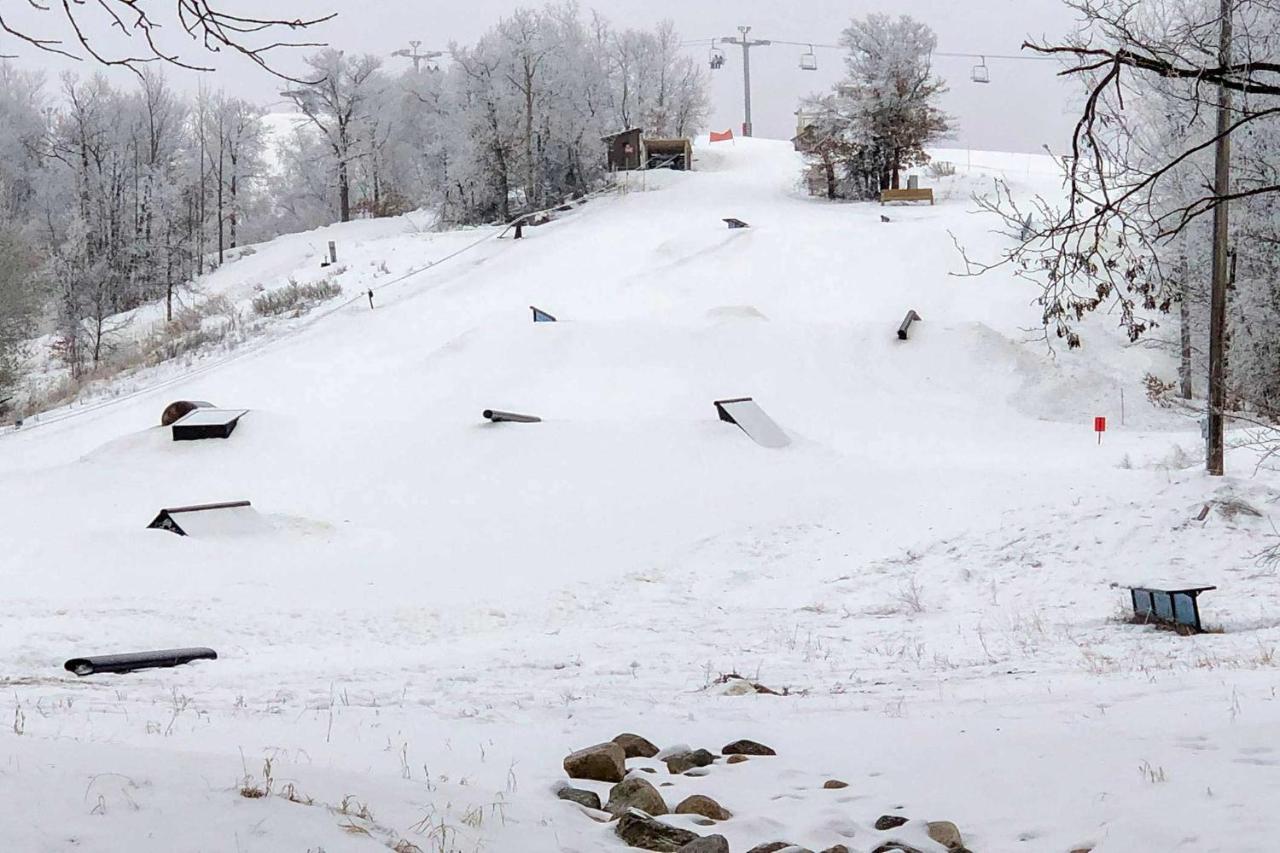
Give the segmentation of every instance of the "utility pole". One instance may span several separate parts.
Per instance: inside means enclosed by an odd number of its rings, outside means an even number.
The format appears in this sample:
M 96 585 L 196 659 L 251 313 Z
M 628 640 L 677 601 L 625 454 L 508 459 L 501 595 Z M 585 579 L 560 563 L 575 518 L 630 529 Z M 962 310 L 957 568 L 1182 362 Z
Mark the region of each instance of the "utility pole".
M 420 52 L 419 48 L 422 43 L 420 40 L 411 40 L 409 43 L 413 50 L 401 49 L 393 52 L 392 56 L 409 58 L 413 63 L 415 75 L 420 72 L 420 64 L 424 61 L 430 61 L 442 57 L 444 54 L 440 51 L 432 51 Z
M 1224 412 L 1226 400 L 1226 340 L 1226 307 L 1229 266 L 1228 247 L 1229 231 L 1228 204 L 1224 199 L 1230 192 L 1230 138 L 1228 132 L 1231 122 L 1232 93 L 1221 80 L 1218 89 L 1217 128 L 1218 136 L 1215 155 L 1215 203 L 1213 221 L 1212 271 L 1210 317 L 1208 419 L 1208 434 L 1206 450 L 1206 471 L 1213 476 L 1222 476 L 1224 472 Z M 1232 0 L 1221 0 L 1219 67 L 1226 69 L 1231 64 L 1232 42 Z
M 738 45 L 742 47 L 743 55 L 744 97 L 744 122 L 742 132 L 744 136 L 752 136 L 751 83 L 750 78 L 750 51 L 751 47 L 767 46 L 772 43 L 768 40 L 750 40 L 748 36 L 751 26 L 738 26 L 740 38 L 724 37 L 720 41 L 726 44 Z

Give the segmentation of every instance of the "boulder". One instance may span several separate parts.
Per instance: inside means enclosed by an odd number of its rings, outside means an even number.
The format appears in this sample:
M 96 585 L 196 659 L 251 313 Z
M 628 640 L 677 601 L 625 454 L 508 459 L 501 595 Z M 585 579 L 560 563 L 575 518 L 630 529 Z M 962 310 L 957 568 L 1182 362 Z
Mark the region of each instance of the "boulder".
M 719 835 L 708 835 L 680 847 L 678 853 L 729 853 L 730 849 L 726 837 Z
M 660 750 L 653 743 L 638 735 L 630 733 L 622 733 L 611 740 L 624 748 L 625 758 L 650 758 L 656 756 Z
M 620 816 L 634 808 L 653 816 L 665 815 L 669 812 L 661 795 L 653 785 L 644 778 L 631 777 L 613 786 L 610 790 L 605 810 L 616 816 Z
M 715 756 L 707 750 L 699 749 L 689 752 L 678 753 L 667 758 L 666 763 L 669 772 L 674 775 L 679 775 L 690 769 L 708 766 L 714 762 Z
M 615 826 L 615 834 L 631 847 L 668 853 L 672 853 L 701 838 L 692 831 L 667 825 L 641 812 L 630 811 L 622 815 Z
M 812 853 L 787 842 L 772 842 L 759 845 L 750 849 L 747 853 L 778 853 L 778 851 L 787 850 L 804 851 L 804 853 Z
M 696 794 L 688 797 L 679 803 L 674 810 L 674 814 L 689 814 L 698 815 L 720 821 L 727 820 L 732 817 L 732 813 L 723 807 L 713 799 L 704 795 Z
M 890 842 L 874 849 L 871 853 L 922 853 L 918 849 L 900 842 Z
M 837 779 L 826 780 L 823 786 L 824 789 L 843 789 L 848 787 L 848 783 Z
M 907 818 L 897 815 L 882 815 L 876 821 L 874 825 L 875 829 L 883 831 L 896 828 L 908 822 Z
M 773 756 L 777 753 L 770 747 L 754 741 L 744 739 L 735 741 L 723 747 L 721 751 L 723 755 L 740 755 Z
M 625 753 L 622 747 L 611 741 L 576 751 L 565 758 L 563 764 L 564 770 L 570 778 L 607 782 L 621 782 L 625 776 Z
M 820 853 L 854 853 L 848 846 L 842 844 L 838 844 L 820 851 Z
M 936 842 L 946 847 L 950 850 L 956 850 L 964 846 L 961 834 L 957 826 L 949 821 L 930 821 L 927 825 L 927 831 L 930 838 Z
M 748 761 L 748 756 L 737 754 L 729 756 L 726 760 L 728 764 L 733 764 L 742 763 Z
M 570 801 L 591 809 L 598 810 L 602 808 L 599 796 L 593 792 L 568 786 L 560 788 L 557 792 L 557 797 L 560 799 Z

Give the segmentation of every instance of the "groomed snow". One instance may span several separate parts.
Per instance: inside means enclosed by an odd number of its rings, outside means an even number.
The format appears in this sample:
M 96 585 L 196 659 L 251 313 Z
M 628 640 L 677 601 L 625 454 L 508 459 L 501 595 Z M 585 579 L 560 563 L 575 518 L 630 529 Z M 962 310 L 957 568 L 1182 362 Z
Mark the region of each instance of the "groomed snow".
M 780 753 L 693 777 L 654 776 L 671 806 L 688 793 L 709 793 L 736 815 L 717 827 L 736 853 L 770 840 L 868 853 L 887 837 L 871 827 L 881 813 L 956 822 L 974 853 L 1271 850 L 1277 818 L 1279 578 L 1254 556 L 1273 541 L 1274 476 L 1236 450 L 1224 481 L 1198 473 L 1199 426 L 1142 400 L 1142 374 L 1171 370 L 1159 351 L 1128 346 L 1102 316 L 1089 325 L 1084 351 L 1048 353 L 1034 338 L 1034 294 L 1007 274 L 962 278 L 952 238 L 988 257 L 1002 244 L 968 198 L 1002 172 L 1020 193 L 1057 191 L 1047 158 L 982 157 L 939 184 L 936 207 L 832 204 L 801 195 L 798 158 L 786 144 L 752 139 L 710 147 L 702 140 L 696 173 L 631 176 L 629 192 L 597 200 L 517 241 L 492 239 L 393 287 L 378 282 L 448 255 L 488 233 L 424 234 L 404 222 L 356 223 L 276 241 L 222 270 L 206 286 L 244 297 L 314 267 L 317 242 L 340 240 L 348 294 L 379 287 L 373 311 L 362 298 L 183 381 L 177 365 L 132 378 L 119 402 L 0 437 L 0 685 L 10 707 L 0 737 L 0 836 L 12 851 L 372 851 L 389 849 L 536 851 L 623 849 L 611 831 L 553 795 L 565 754 L 623 732 L 715 750 L 738 737 L 764 741 Z M 1219 587 L 1199 600 L 1210 633 L 1191 638 L 1123 622 L 1128 581 L 1171 575 Z M 249 498 L 268 529 L 255 537 L 186 538 L 144 529 L 159 507 Z M 78 679 L 60 668 L 73 655 L 209 645 L 220 659 L 167 670 Z M 157 416 L 174 399 L 204 399 L 253 409 L 229 441 L 173 442 Z M 713 400 L 752 395 L 793 440 L 785 452 L 765 449 L 716 416 Z M 547 419 L 535 429 L 486 430 L 478 413 L 494 402 Z M 787 695 L 736 695 L 717 681 L 735 672 Z M 922 314 L 905 343 L 894 334 L 908 308 Z M 556 314 L 560 323 L 531 323 L 529 304 Z M 1112 425 L 1099 446 L 1091 427 L 1096 414 Z M 941 850 L 907 827 L 920 851 Z

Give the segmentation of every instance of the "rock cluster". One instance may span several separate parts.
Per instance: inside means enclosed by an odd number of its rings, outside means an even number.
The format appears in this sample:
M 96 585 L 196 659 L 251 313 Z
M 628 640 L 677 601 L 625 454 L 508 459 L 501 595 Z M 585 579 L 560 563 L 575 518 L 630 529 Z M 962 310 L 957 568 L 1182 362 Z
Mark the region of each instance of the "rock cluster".
M 611 783 L 604 805 L 598 793 L 565 785 L 557 791 L 558 798 L 581 805 L 593 819 L 613 822 L 615 835 L 632 848 L 673 853 L 731 853 L 727 838 L 718 834 L 704 835 L 657 819 L 668 814 L 693 816 L 692 821 L 701 827 L 732 819 L 734 814 L 710 796 L 697 794 L 686 797 L 670 810 L 659 788 L 673 785 L 665 780 L 655 785 L 635 770 L 651 775 L 661 772 L 650 765 L 637 767 L 628 776 L 627 759 L 662 761 L 670 775 L 708 775 L 719 761 L 735 765 L 759 757 L 776 756 L 775 750 L 757 741 L 742 739 L 726 744 L 717 755 L 705 749 L 692 749 L 683 746 L 660 751 L 654 743 L 635 733 L 622 733 L 611 740 L 573 752 L 563 762 L 565 773 L 572 779 Z M 970 853 L 957 826 L 949 821 L 914 822 L 901 815 L 884 814 L 874 822 L 875 830 L 888 836 L 871 853 L 922 853 L 911 845 L 892 836 L 893 831 L 908 824 L 922 828 L 932 840 L 952 853 Z M 814 853 L 785 840 L 760 843 L 745 853 Z M 831 791 L 849 787 L 840 779 L 828 779 L 822 787 Z M 837 843 L 819 853 L 852 853 L 849 847 Z

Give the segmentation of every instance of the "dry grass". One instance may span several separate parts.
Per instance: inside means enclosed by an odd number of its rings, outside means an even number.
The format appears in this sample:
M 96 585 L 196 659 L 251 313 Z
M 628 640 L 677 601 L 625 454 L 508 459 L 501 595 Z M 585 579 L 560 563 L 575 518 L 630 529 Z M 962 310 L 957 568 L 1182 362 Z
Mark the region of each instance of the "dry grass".
M 293 281 L 284 287 L 264 293 L 254 298 L 252 303 L 254 313 L 260 316 L 275 316 L 287 314 L 296 317 L 306 313 L 318 304 L 341 295 L 343 291 L 341 286 L 331 279 L 311 284 L 299 284 Z
M 1138 613 L 1128 613 L 1118 617 L 1118 621 L 1126 624 L 1152 627 L 1159 630 L 1177 634 L 1181 636 L 1194 636 L 1200 634 L 1225 634 L 1224 627 L 1214 625 L 1202 626 L 1201 631 L 1189 626 L 1164 622 Z

